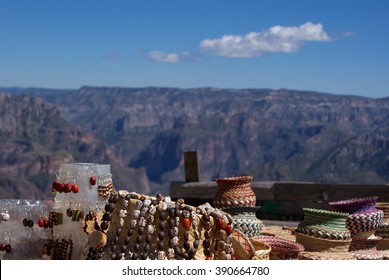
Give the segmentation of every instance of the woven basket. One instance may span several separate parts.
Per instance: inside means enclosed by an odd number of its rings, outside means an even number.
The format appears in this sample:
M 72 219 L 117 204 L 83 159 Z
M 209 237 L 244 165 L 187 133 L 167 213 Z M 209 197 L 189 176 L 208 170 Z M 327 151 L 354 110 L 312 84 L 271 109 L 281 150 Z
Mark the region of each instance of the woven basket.
M 312 236 L 319 238 L 321 238 L 333 240 L 346 240 L 351 238 L 351 234 L 350 233 L 347 229 L 344 231 L 334 231 L 322 229 L 318 227 L 319 228 L 309 227 L 305 227 L 299 226 L 297 230 L 297 232 Z
M 352 253 L 347 252 L 343 253 L 330 253 L 312 252 L 300 252 L 298 255 L 298 260 L 356 260 Z
M 349 251 L 369 250 L 373 250 L 372 249 L 376 250 L 377 248 L 378 242 L 383 238 L 375 236 L 372 238 L 362 238 L 354 237 L 349 247 Z
M 383 211 L 381 210 L 376 210 L 378 209 L 367 212 L 361 213 L 355 213 L 348 216 L 346 220 L 346 226 L 354 237 L 355 233 L 356 234 L 363 232 L 370 232 L 374 231 L 378 228 L 381 223 L 383 216 Z
M 304 214 L 304 218 L 302 222 L 298 225 L 297 231 L 304 234 L 313 236 L 319 238 L 338 240 L 345 240 L 350 239 L 351 236 L 350 233 L 346 227 L 346 219 L 349 213 L 342 212 L 332 211 L 320 209 L 307 208 L 303 208 Z
M 389 223 L 389 203 L 387 202 L 377 202 L 376 204 L 376 208 L 383 211 L 384 215 L 382 222 L 383 224 L 385 223 Z
M 389 250 L 384 250 L 379 252 L 383 254 L 383 260 L 389 260 Z
M 245 207 L 255 207 L 256 201 L 256 196 L 250 185 L 253 177 L 249 176 L 242 176 L 238 177 L 234 177 L 222 178 L 216 179 L 217 187 L 217 191 L 213 202 L 215 207 L 220 208 Z
M 377 248 L 377 250 L 389 250 L 389 238 L 382 238 L 382 239 L 378 241 Z
M 375 233 L 376 235 L 381 237 L 384 238 L 389 238 L 389 223 L 381 223 L 381 225 L 376 229 Z
M 376 250 L 359 250 L 361 251 L 356 251 L 352 252 L 352 253 L 357 260 L 382 260 L 384 257 L 384 255 L 380 252 Z
M 270 258 L 271 247 L 267 244 L 261 241 L 254 239 L 250 239 L 250 240 L 253 245 L 255 250 L 255 254 L 252 260 L 269 260 Z
M 247 236 L 242 232 L 238 229 L 234 228 L 232 232 L 230 237 L 231 241 L 234 251 L 235 257 L 239 260 L 248 260 L 252 259 L 255 255 L 255 249 L 253 245 Z
M 334 210 L 339 211 L 350 213 L 350 214 L 355 213 L 364 212 L 374 210 L 376 210 L 376 202 L 378 198 L 377 196 L 370 196 L 372 197 L 358 198 L 354 198 L 346 200 L 343 200 L 335 202 L 329 202 L 329 204 Z
M 296 242 L 297 242 L 303 245 L 305 249 L 305 251 L 322 252 L 347 252 L 350 244 L 351 243 L 351 239 L 347 240 L 334 240 L 312 237 L 314 236 L 310 236 L 300 233 L 296 232 Z
M 305 250 L 303 245 L 293 241 L 279 237 L 271 236 L 259 235 L 261 236 L 255 236 L 250 239 L 258 240 L 267 244 L 271 247 L 270 255 L 269 256 L 270 260 L 286 260 L 297 259 L 297 255 L 301 252 Z
M 263 222 L 256 217 L 256 212 L 259 207 L 242 207 L 240 208 L 223 208 L 223 211 L 230 214 L 233 221 L 233 228 L 241 231 L 248 237 L 252 237 L 260 234 L 263 226 Z

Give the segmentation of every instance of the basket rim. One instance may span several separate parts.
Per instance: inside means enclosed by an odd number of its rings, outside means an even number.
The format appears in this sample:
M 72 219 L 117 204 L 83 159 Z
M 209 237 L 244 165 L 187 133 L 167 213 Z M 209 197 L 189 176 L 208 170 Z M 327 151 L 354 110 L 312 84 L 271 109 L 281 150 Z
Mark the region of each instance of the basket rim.
M 321 214 L 324 216 L 337 217 L 341 218 L 345 218 L 349 215 L 347 212 L 339 211 L 328 210 L 324 209 L 310 208 L 303 208 L 304 214 L 306 213 L 313 214 Z
M 254 236 L 250 239 L 253 239 L 261 241 L 268 244 L 271 248 L 272 251 L 282 252 L 297 253 L 305 250 L 304 246 L 301 244 L 294 241 L 279 237 L 275 236 L 257 235 L 259 236 Z
M 351 243 L 352 239 L 341 240 L 337 240 L 325 239 L 311 236 L 297 232 L 296 233 L 296 242 L 300 243 L 305 247 L 305 251 L 328 252 L 347 252 Z
M 237 176 L 233 177 L 222 177 L 214 179 L 217 183 L 220 182 L 251 182 L 253 180 L 253 176 Z
M 379 196 L 369 196 L 365 197 L 361 197 L 353 198 L 342 200 L 329 202 L 328 204 L 333 208 L 336 210 L 347 211 L 352 211 L 350 212 L 356 211 L 359 209 L 357 208 L 364 206 L 364 204 L 373 206 L 377 203 L 378 197 Z
M 354 260 L 356 259 L 351 252 L 314 252 L 304 251 L 299 253 L 298 258 L 298 259 L 303 260 L 306 258 L 306 260 Z
M 224 207 L 220 208 L 221 210 L 226 212 L 230 214 L 237 213 L 254 212 L 255 212 L 261 208 L 260 206 L 248 207 L 242 207 L 238 206 L 240 207 Z

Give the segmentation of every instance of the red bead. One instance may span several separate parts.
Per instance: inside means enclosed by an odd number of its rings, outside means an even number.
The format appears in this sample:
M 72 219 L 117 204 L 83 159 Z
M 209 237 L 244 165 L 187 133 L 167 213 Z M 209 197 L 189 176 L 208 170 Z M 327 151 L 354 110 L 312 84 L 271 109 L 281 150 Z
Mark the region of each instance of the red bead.
M 231 224 L 227 224 L 225 229 L 228 236 L 229 235 L 232 233 L 232 228 Z
M 95 185 L 96 183 L 96 178 L 93 176 L 91 176 L 89 180 L 89 181 L 91 185 Z
M 79 188 L 77 184 L 73 184 L 71 189 L 73 193 L 78 193 L 79 192 Z
M 183 227 L 187 230 L 189 230 L 190 226 L 190 219 L 186 217 L 186 218 L 183 219 Z
M 223 220 L 221 218 L 217 218 L 216 223 L 217 230 L 218 229 L 222 229 L 224 221 L 223 223 Z
M 52 191 L 57 191 L 57 184 L 58 184 L 55 180 L 52 184 Z
M 231 258 L 231 260 L 236 260 L 237 259 L 235 255 L 232 255 Z
M 0 250 L 3 251 L 5 250 L 6 244 L 5 243 L 1 243 L 0 246 Z
M 65 193 L 68 193 L 72 191 L 72 184 L 68 183 L 66 183 L 65 186 Z
M 49 223 L 48 220 L 44 220 L 43 222 L 43 226 L 44 228 L 48 228 L 49 227 Z
M 211 256 L 207 256 L 206 255 L 205 260 L 212 260 Z
M 61 183 L 57 183 L 57 187 L 56 190 L 61 193 L 64 192 L 65 186 L 65 185 Z
M 38 222 L 38 226 L 40 227 L 44 227 L 44 221 L 41 217 Z

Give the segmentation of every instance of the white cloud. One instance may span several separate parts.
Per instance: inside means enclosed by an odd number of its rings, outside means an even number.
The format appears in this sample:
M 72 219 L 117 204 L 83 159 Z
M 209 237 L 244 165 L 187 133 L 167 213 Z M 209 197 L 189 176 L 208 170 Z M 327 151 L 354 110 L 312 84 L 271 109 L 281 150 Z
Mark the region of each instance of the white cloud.
M 183 60 L 187 60 L 191 57 L 191 53 L 187 52 L 182 52 L 181 54 L 173 53 L 169 53 L 157 51 L 152 51 L 148 53 L 148 58 L 152 60 L 167 63 L 171 63 L 173 64 Z
M 298 26 L 274 26 L 262 32 L 252 32 L 245 35 L 225 35 L 220 38 L 214 39 L 205 39 L 200 44 L 200 48 L 203 52 L 207 52 L 215 55 L 227 57 L 240 58 L 258 57 L 265 53 L 283 52 L 288 53 L 293 52 L 298 50 L 304 42 L 315 41 L 329 41 L 331 39 L 323 29 L 322 23 L 315 24 L 308 22 Z

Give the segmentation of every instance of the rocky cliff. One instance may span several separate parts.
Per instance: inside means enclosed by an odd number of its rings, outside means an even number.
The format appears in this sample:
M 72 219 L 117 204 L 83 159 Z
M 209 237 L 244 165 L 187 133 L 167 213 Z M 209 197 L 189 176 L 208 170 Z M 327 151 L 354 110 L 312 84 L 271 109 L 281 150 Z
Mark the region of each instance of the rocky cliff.
M 48 118 L 59 120 L 58 124 L 44 123 L 57 132 L 49 134 L 50 129 L 36 129 L 36 142 L 51 138 L 45 147 L 52 147 L 54 142 L 56 147 L 48 152 L 68 151 L 69 161 L 83 159 L 95 162 L 110 158 L 116 166 L 132 172 L 123 182 L 129 188 L 139 188 L 144 192 L 154 194 L 157 189 L 166 191 L 171 180 L 183 180 L 184 173 L 182 152 L 190 150 L 198 150 L 201 180 L 210 180 L 219 177 L 248 174 L 253 175 L 256 180 L 287 180 L 325 182 L 364 183 L 385 183 L 389 178 L 389 129 L 389 99 L 376 99 L 353 96 L 341 96 L 322 93 L 289 90 L 253 89 L 240 90 L 207 88 L 188 89 L 168 88 L 111 88 L 83 87 L 78 90 L 62 92 L 45 90 L 40 96 L 46 100 L 38 99 L 52 116 Z M 71 137 L 62 143 L 56 136 L 59 128 L 65 124 L 71 130 L 65 134 Z M 27 166 L 8 161 L 4 168 L 28 170 Z M 25 148 L 24 143 L 12 143 L 20 149 Z M 33 98 L 22 96 L 5 96 L 4 98 Z M 18 120 L 7 120 L 5 128 Z M 45 149 L 36 149 L 37 154 L 44 155 Z M 84 147 L 83 157 L 79 155 L 80 145 Z M 18 129 L 22 135 L 26 127 L 22 126 Z M 39 90 L 34 89 L 34 94 L 39 94 Z M 117 175 L 123 177 L 123 172 Z
M 62 117 L 58 106 L 47 102 L 37 96 L 27 95 L 13 96 L 5 94 L 0 94 L 0 193 L 2 198 L 21 198 L 42 199 L 51 197 L 51 182 L 55 178 L 54 174 L 61 163 L 76 162 L 92 162 L 109 163 L 115 166 L 121 166 L 121 162 L 117 159 L 111 148 L 78 126 L 70 123 Z M 130 176 L 134 172 L 129 168 L 120 168 L 122 173 Z M 123 176 L 118 176 L 120 183 L 123 183 Z M 136 175 L 134 181 L 139 180 L 141 176 Z M 143 181 L 147 188 L 147 181 Z

